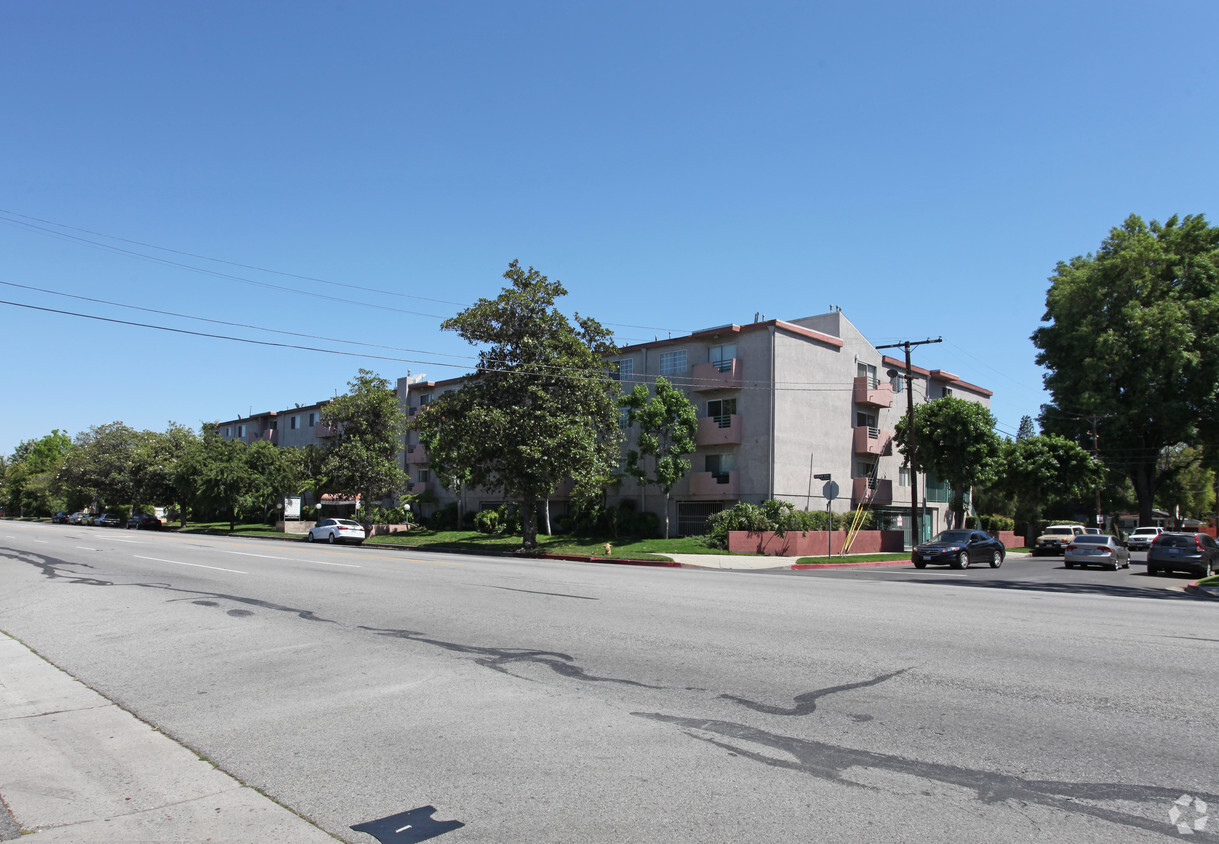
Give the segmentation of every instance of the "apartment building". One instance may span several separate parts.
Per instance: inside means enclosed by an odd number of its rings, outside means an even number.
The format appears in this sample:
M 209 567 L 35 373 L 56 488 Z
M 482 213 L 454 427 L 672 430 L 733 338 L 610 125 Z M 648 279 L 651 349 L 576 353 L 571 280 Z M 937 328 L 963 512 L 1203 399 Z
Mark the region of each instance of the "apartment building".
M 217 423 L 220 436 L 227 440 L 237 440 L 250 444 L 262 440 L 284 447 L 324 446 L 332 432 L 321 423 L 321 410 L 329 400 L 310 405 L 297 405 L 291 409 L 276 411 L 268 411 Z
M 699 414 L 696 454 L 691 455 L 692 470 L 672 491 L 670 516 L 679 534 L 701 534 L 707 516 L 737 502 L 760 503 L 771 498 L 792 502 L 798 509 L 846 511 L 862 505 L 875 511 L 880 528 L 910 532 L 911 480 L 890 440 L 895 425 L 906 409 L 904 362 L 879 352 L 839 310 L 795 320 L 763 320 L 743 325 L 729 324 L 678 337 L 625 347 L 612 359 L 625 391 L 662 376 L 686 392 Z M 430 472 L 426 451 L 413 431 L 407 437 L 403 458 L 413 493 L 431 493 L 439 507 L 462 496 L 464 510 L 498 504 L 476 490 L 451 490 Z M 988 405 L 992 392 L 943 370 L 914 367 L 911 382 L 916 404 L 949 395 Z M 920 533 L 927 537 L 947 526 L 948 485 L 930 477 L 920 479 Z M 399 379 L 398 390 L 410 416 L 443 392 L 461 388 L 464 378 L 436 382 Z M 642 509 L 662 515 L 664 495 L 625 476 L 611 500 L 630 498 Z M 552 502 L 552 512 L 562 512 L 565 496 L 561 490 Z

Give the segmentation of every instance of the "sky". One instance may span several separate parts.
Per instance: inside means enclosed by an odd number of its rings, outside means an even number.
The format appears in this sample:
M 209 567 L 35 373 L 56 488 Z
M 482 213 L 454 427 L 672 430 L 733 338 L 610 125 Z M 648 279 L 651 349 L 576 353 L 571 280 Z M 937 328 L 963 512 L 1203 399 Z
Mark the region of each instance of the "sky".
M 1217 5 L 1211 0 L 1160 2 L 634 2 L 461 2 L 104 2 L 6 0 L 0 8 L 0 318 L 6 398 L 0 417 L 0 456 L 55 429 L 74 435 L 111 421 L 157 431 L 317 402 L 343 392 L 361 367 L 386 377 L 452 378 L 472 370 L 477 350 L 439 324 L 480 298 L 495 298 L 514 258 L 566 286 L 559 309 L 599 319 L 622 346 L 763 317 L 793 320 L 837 308 L 875 344 L 942 337 L 943 343 L 916 348 L 913 361 L 990 389 L 999 433 L 1009 435 L 1046 400 L 1032 342 L 1056 263 L 1091 252 L 1132 212 L 1150 220 L 1197 213 L 1219 223 Z

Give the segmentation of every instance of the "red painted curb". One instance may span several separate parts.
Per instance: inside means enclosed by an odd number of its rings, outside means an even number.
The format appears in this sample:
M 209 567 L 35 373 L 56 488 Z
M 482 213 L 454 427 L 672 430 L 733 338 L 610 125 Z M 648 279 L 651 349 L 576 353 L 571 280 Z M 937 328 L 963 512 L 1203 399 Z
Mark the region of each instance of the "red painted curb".
M 534 556 L 538 559 L 548 559 L 566 561 L 601 563 L 658 567 L 682 567 L 682 563 L 675 561 L 651 561 L 576 555 L 562 555 L 543 554 Z

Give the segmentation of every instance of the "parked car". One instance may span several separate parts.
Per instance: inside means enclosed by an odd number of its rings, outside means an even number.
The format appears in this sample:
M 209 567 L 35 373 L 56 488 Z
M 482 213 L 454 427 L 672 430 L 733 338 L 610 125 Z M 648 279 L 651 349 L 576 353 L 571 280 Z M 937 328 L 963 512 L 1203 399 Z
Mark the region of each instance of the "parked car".
M 935 539 L 917 546 L 912 552 L 912 562 L 916 568 L 924 568 L 929 564 L 945 564 L 962 569 L 967 568 L 973 563 L 988 562 L 993 569 L 1001 566 L 1006 554 L 1005 546 L 999 541 L 983 531 L 966 530 L 948 530 L 940 533 Z
M 67 524 L 70 514 L 63 512 L 56 512 L 51 518 L 51 523 L 56 524 Z
M 1077 565 L 1084 568 L 1090 565 L 1103 566 L 1115 571 L 1129 567 L 1129 550 L 1117 541 L 1115 537 L 1106 535 L 1082 534 L 1074 538 L 1063 550 L 1065 568 L 1072 568 Z
M 1131 550 L 1149 550 L 1154 540 L 1160 535 L 1164 533 L 1163 527 L 1137 527 L 1131 532 L 1127 538 L 1127 547 Z
M 137 514 L 128 519 L 126 525 L 127 529 L 161 530 L 162 526 L 162 521 L 152 515 L 146 514 Z
M 1037 538 L 1032 553 L 1034 557 L 1044 554 L 1055 555 L 1062 553 L 1062 549 L 1076 537 L 1084 533 L 1084 526 L 1077 524 L 1049 525 Z
M 112 527 L 120 527 L 123 523 L 121 519 L 117 514 L 109 513 L 103 513 L 95 517 L 92 522 L 93 526 Z
M 72 513 L 68 518 L 68 524 L 76 525 L 89 524 L 92 518 L 86 513 L 77 511 L 79 512 Z
M 353 542 L 357 544 L 362 543 L 366 537 L 365 530 L 360 523 L 346 519 L 322 519 L 305 535 L 308 542 L 326 541 L 332 544 L 339 542 Z
M 1153 541 L 1147 555 L 1146 561 L 1148 575 L 1155 575 L 1162 571 L 1166 573 L 1179 572 L 1191 573 L 1201 577 L 1208 577 L 1215 572 L 1219 558 L 1219 544 L 1206 533 L 1189 533 L 1161 532 Z

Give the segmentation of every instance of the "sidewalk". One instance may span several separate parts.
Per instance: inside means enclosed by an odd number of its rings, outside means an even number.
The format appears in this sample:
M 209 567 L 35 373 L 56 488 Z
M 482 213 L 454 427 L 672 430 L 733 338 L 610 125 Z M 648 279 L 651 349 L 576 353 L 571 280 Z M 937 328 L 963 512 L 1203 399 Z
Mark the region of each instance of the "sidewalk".
M 339 840 L 251 788 L 247 787 L 49 663 L 12 638 L 0 633 L 0 816 L 0 840 L 19 840 L 33 844 L 95 842 L 260 842 L 283 841 L 324 844 Z

